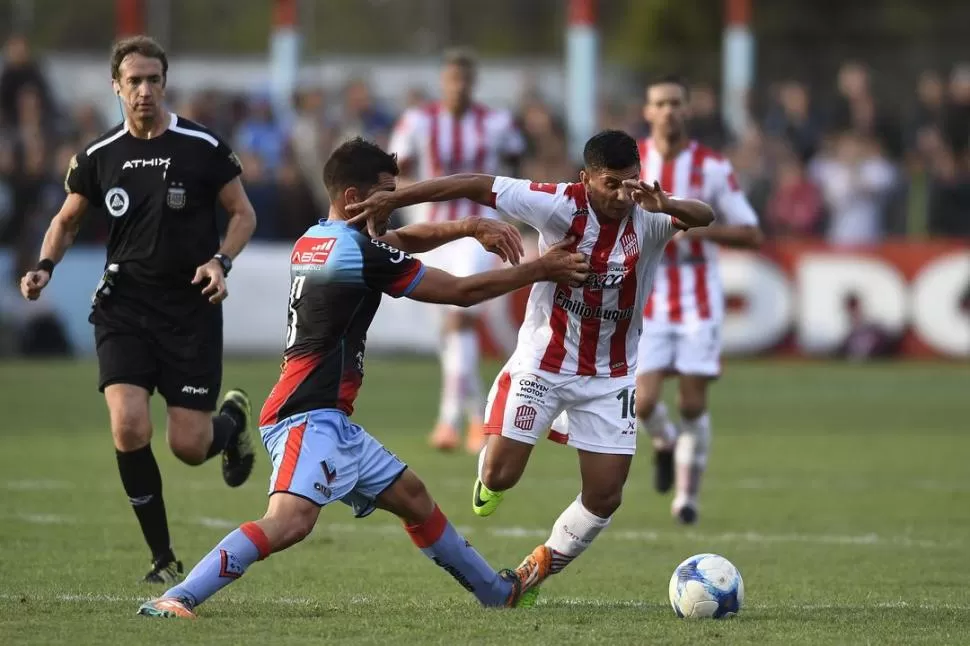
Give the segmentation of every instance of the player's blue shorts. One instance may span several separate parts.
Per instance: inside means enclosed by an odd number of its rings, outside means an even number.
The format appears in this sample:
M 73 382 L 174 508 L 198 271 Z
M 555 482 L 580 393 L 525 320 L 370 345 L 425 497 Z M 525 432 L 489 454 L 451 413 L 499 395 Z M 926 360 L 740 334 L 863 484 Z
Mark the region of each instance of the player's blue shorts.
M 395 482 L 403 473 L 407 466 L 360 426 L 353 424 L 344 412 L 333 409 L 322 409 L 291 416 L 274 425 L 260 428 L 263 443 L 271 458 L 273 472 L 270 481 L 269 494 L 284 492 L 302 497 L 320 506 L 324 506 L 338 500 L 352 507 L 357 518 L 363 517 L 374 511 L 376 498 Z

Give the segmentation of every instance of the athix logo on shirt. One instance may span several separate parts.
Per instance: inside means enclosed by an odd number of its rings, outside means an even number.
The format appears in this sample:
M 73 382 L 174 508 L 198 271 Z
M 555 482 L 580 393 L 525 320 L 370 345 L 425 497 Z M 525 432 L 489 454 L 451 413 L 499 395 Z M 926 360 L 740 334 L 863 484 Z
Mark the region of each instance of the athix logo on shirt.
M 326 263 L 336 243 L 336 238 L 315 238 L 303 237 L 298 240 L 295 245 L 291 257 L 291 264 L 296 265 L 301 265 L 318 268 Z
M 171 162 L 171 158 L 153 158 L 151 159 L 138 159 L 125 161 L 123 165 L 122 169 L 165 167 L 163 168 L 168 169 Z

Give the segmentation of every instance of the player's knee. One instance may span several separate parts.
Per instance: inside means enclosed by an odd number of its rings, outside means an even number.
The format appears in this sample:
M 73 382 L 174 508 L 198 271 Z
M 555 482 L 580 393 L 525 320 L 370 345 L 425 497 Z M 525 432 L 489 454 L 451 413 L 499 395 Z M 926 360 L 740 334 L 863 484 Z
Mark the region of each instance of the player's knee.
M 705 413 L 706 409 L 706 393 L 700 389 L 685 389 L 680 392 L 679 397 L 679 409 L 682 419 L 687 420 L 695 420 Z
M 150 422 L 146 415 L 133 411 L 112 412 L 112 436 L 117 449 L 124 452 L 137 450 L 149 444 L 151 439 L 151 427 Z
M 496 491 L 505 491 L 515 486 L 519 480 L 522 474 L 522 470 L 516 465 L 509 462 L 490 461 L 486 459 L 486 461 L 482 468 L 481 477 L 483 483 L 489 490 Z
M 692 381 L 688 383 L 682 383 L 678 396 L 679 398 L 678 404 L 681 415 L 684 420 L 694 420 L 703 415 L 707 408 L 706 395 L 706 384 L 696 381 Z
M 302 541 L 309 536 L 314 527 L 319 513 L 317 509 L 308 505 L 288 510 L 285 514 L 272 516 L 272 520 L 274 525 L 276 546 L 274 551 L 282 550 Z
M 168 443 L 171 451 L 182 462 L 192 466 L 199 465 L 206 461 L 207 449 L 203 444 L 198 437 L 183 433 L 175 433 L 169 432 L 168 437 Z
M 423 482 L 419 477 L 415 476 L 399 479 L 400 491 L 396 492 L 400 501 L 397 505 L 396 513 L 406 524 L 415 525 L 425 522 L 431 515 L 435 507 L 435 503 Z
M 706 403 L 703 398 L 691 399 L 685 399 L 687 398 L 681 400 L 680 413 L 683 420 L 695 420 L 704 414 L 706 410 Z
M 614 514 L 620 506 L 622 501 L 622 487 L 618 487 L 612 490 L 591 492 L 584 491 L 582 495 L 582 502 L 584 507 L 593 514 L 601 518 L 608 518 Z
M 635 401 L 635 413 L 638 419 L 643 420 L 649 419 L 653 414 L 658 402 L 658 398 L 647 394 L 641 395 L 638 391 Z

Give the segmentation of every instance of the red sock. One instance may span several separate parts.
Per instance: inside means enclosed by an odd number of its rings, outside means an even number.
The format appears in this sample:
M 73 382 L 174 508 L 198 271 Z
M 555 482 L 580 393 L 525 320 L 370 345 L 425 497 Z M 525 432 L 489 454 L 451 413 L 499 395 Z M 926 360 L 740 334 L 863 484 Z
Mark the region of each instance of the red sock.
M 436 504 L 434 509 L 425 521 L 416 525 L 404 525 L 412 540 L 418 548 L 424 549 L 432 546 L 443 534 L 448 522 L 446 517 Z
M 257 548 L 260 560 L 267 558 L 272 552 L 269 540 L 265 533 L 256 522 L 246 522 L 239 527 L 242 532 Z

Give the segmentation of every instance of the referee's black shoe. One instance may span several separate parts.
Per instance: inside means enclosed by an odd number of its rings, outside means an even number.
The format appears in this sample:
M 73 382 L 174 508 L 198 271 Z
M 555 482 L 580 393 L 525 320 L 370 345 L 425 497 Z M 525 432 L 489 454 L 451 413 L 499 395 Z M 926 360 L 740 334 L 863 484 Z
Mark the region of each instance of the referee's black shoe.
M 251 435 L 249 428 L 252 415 L 252 409 L 250 400 L 247 394 L 242 389 L 230 389 L 225 395 L 219 413 L 227 413 L 237 420 L 237 430 L 230 439 L 223 453 L 222 469 L 224 480 L 229 487 L 237 487 L 241 485 L 248 479 L 252 472 L 254 463 L 254 450 Z
M 151 570 L 144 576 L 143 581 L 149 583 L 171 585 L 180 581 L 183 575 L 183 567 L 182 562 L 177 560 L 173 554 L 170 552 L 165 556 L 158 558 L 153 561 Z

